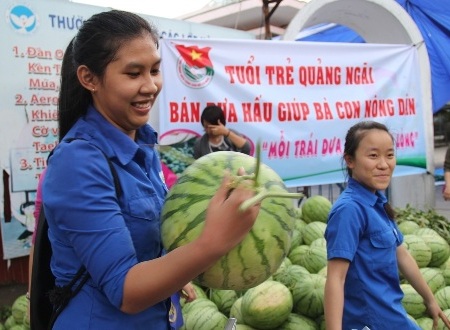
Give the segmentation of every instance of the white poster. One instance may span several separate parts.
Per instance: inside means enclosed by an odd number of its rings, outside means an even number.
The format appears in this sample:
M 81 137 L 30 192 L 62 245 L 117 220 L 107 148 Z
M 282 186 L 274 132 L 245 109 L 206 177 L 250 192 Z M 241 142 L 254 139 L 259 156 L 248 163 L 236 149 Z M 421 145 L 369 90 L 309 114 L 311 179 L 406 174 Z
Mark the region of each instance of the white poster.
M 204 132 L 200 120 L 202 109 L 209 104 L 216 104 L 222 107 L 226 114 L 227 126 L 245 135 L 254 147 L 258 140 L 262 145 L 262 161 L 274 169 L 289 187 L 345 182 L 341 162 L 346 131 L 352 125 L 361 120 L 375 120 L 386 124 L 393 134 L 396 141 L 398 165 L 395 172 L 396 176 L 426 172 L 426 150 L 423 113 L 421 99 L 417 51 L 413 45 L 396 45 L 358 44 L 248 40 L 189 40 L 177 39 L 162 41 L 163 73 L 166 84 L 160 95 L 160 128 L 161 144 L 167 144 L 169 148 L 162 146 L 163 160 L 171 168 L 171 159 L 177 148 L 192 154 L 193 141 Z M 178 158 L 172 171 L 176 173 L 183 169 Z M 166 157 L 163 150 L 170 150 L 171 154 Z

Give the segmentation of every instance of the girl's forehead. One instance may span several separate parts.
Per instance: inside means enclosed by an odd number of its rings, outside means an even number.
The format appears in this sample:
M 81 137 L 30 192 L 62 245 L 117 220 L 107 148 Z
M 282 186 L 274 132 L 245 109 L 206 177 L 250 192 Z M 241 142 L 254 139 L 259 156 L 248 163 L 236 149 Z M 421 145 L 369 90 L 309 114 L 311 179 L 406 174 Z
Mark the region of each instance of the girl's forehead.
M 368 131 L 363 137 L 362 137 L 360 142 L 359 145 L 363 145 L 366 147 L 393 147 L 394 143 L 391 136 L 388 132 L 381 130 L 374 130 L 376 129 Z

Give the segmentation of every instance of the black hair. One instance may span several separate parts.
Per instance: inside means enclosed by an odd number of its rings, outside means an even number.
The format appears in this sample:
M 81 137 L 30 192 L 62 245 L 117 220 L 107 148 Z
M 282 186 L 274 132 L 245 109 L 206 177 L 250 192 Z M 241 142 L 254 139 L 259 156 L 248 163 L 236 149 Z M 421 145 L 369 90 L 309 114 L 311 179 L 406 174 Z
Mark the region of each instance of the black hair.
M 59 115 L 58 119 L 59 127 L 59 141 L 63 138 L 78 119 L 85 114 L 89 105 L 92 101 L 91 93 L 80 84 L 77 75 L 77 68 L 81 65 L 86 65 L 92 73 L 101 79 L 105 72 L 107 66 L 115 57 L 123 43 L 149 33 L 158 48 L 158 31 L 151 23 L 136 14 L 118 10 L 105 11 L 94 15 L 84 22 L 77 34 L 68 45 L 63 58 L 61 72 L 61 86 L 58 104 Z
M 346 134 L 344 148 L 344 157 L 349 156 L 355 158 L 356 151 L 358 148 L 363 138 L 367 135 L 369 131 L 375 129 L 384 131 L 389 134 L 394 144 L 394 138 L 387 127 L 387 126 L 381 123 L 373 121 L 361 121 L 350 127 Z M 388 202 L 385 205 L 385 209 L 388 215 L 391 219 L 395 219 L 395 212 Z M 352 178 L 352 170 L 346 166 L 347 175 Z M 343 163 L 345 164 L 344 158 Z
M 225 127 L 226 123 L 225 115 L 223 111 L 219 106 L 215 105 L 210 105 L 206 107 L 205 107 L 201 115 L 201 124 L 203 125 L 206 120 L 209 123 L 214 125 L 218 125 L 220 121 Z

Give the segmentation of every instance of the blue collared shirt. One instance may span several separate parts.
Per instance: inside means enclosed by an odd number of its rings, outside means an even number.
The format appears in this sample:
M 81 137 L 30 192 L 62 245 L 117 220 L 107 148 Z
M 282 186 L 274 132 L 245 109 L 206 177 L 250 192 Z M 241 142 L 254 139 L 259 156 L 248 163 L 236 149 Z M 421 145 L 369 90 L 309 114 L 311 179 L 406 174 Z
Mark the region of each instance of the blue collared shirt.
M 83 263 L 91 277 L 57 319 L 54 329 L 168 329 L 169 300 L 161 302 L 143 312 L 133 315 L 122 313 L 119 309 L 122 303 L 125 277 L 131 267 L 142 261 L 153 259 L 161 256 L 160 213 L 167 190 L 163 181 L 159 157 L 155 148 L 157 134 L 148 124 L 138 130 L 136 142 L 120 131 L 91 106 L 84 117 L 77 122 L 57 147 L 50 158 L 43 187 L 43 201 L 49 225 L 49 237 L 52 245 L 53 255 L 51 266 L 59 285 L 67 284 Z M 118 200 L 111 170 L 103 153 L 112 160 L 118 176 L 122 193 Z
M 355 180 L 350 177 L 348 186 L 342 193 L 334 204 L 330 212 L 325 236 L 327 243 L 327 259 L 340 258 L 347 259 L 350 263 L 345 281 L 344 294 L 344 304 L 343 329 L 363 329 L 365 325 L 372 330 L 397 329 L 419 329 L 409 319 L 401 303 L 403 293 L 400 287 L 396 251 L 398 246 L 402 244 L 403 237 L 395 222 L 389 219 L 383 206 L 387 201 L 386 197 L 379 192 L 373 193 L 367 189 Z

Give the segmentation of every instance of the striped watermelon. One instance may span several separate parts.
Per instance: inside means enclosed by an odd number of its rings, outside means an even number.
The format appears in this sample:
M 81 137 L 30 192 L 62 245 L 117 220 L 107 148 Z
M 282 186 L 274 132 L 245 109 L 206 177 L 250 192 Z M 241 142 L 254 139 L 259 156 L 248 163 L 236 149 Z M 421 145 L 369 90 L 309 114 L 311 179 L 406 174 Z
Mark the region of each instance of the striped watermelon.
M 289 258 L 293 264 L 299 265 L 307 269 L 311 273 L 316 273 L 320 270 L 327 265 L 327 251 L 325 246 L 319 246 L 315 245 L 309 246 L 302 245 L 302 246 L 296 248 L 289 254 Z
M 305 268 L 301 266 L 293 264 L 292 265 L 285 267 L 282 269 L 278 271 L 273 275 L 273 279 L 283 284 L 288 288 L 292 290 L 296 283 L 296 282 L 301 281 L 304 274 L 309 274 L 309 271 Z
M 185 315 L 184 320 L 184 328 L 187 330 L 203 330 L 220 329 L 224 329 L 228 321 L 228 317 L 223 314 L 219 312 L 217 308 L 209 307 L 203 308 L 196 308 L 190 311 Z
M 301 259 L 302 260 L 303 259 L 305 254 L 309 251 L 309 246 L 307 245 L 301 245 L 299 246 L 294 248 L 290 251 L 288 255 L 288 259 L 293 263 L 291 264 L 302 265 Z
M 408 314 L 414 318 L 418 318 L 424 316 L 426 309 L 423 299 L 417 292 L 410 284 L 401 284 L 400 286 L 404 294 L 404 296 L 402 300 L 402 304 Z
M 432 255 L 430 261 L 428 265 L 430 267 L 439 267 L 446 262 L 450 255 L 450 246 L 446 240 L 442 237 L 438 235 L 430 235 L 426 234 L 421 236 L 425 243 L 430 247 Z
M 316 221 L 315 221 L 308 223 L 302 230 L 302 235 L 304 244 L 309 245 L 315 240 L 319 238 L 324 238 L 324 234 L 326 229 L 326 224 L 322 222 Z
M 324 311 L 324 291 L 326 279 L 324 276 L 316 274 L 311 274 L 302 276 L 302 280 L 297 282 L 292 291 L 294 302 L 293 311 L 297 313 L 314 319 L 322 315 Z
M 237 321 L 237 323 L 242 324 L 243 322 L 241 310 L 242 301 L 243 297 L 241 296 L 235 301 L 231 307 L 230 312 L 229 314 L 230 318 L 235 318 Z
M 413 234 L 421 236 L 428 235 L 437 236 L 441 236 L 438 233 L 438 232 L 431 228 L 425 227 L 423 228 L 419 228 L 415 230 L 414 230 Z
M 420 328 L 424 330 L 433 329 L 433 319 L 429 317 L 423 317 L 416 319 L 416 321 Z
M 325 197 L 320 195 L 316 195 L 308 198 L 305 201 L 302 205 L 302 218 L 306 223 L 310 223 L 316 221 L 327 223 L 328 215 L 331 209 L 332 205 L 331 201 Z
M 261 188 L 279 196 L 263 198 L 258 217 L 252 229 L 242 242 L 196 279 L 196 282 L 203 286 L 220 289 L 241 290 L 253 287 L 263 282 L 271 276 L 278 268 L 290 249 L 292 232 L 294 225 L 292 200 L 283 197 L 298 198 L 298 194 L 289 194 L 280 176 L 266 165 L 260 164 L 258 183 Z M 226 169 L 233 173 L 237 173 L 238 169 L 243 167 L 247 173 L 255 173 L 256 158 L 238 152 L 222 151 L 209 154 L 198 159 L 181 174 L 177 182 L 168 193 L 162 212 L 162 220 L 161 231 L 164 247 L 170 251 L 195 240 L 200 234 L 204 226 L 205 212 L 212 197 L 219 187 Z
M 196 299 L 183 305 L 182 310 L 183 314 L 186 314 L 193 310 L 207 308 L 209 307 L 214 308 L 218 310 L 216 304 L 209 299 L 207 298 L 196 298 Z
M 14 317 L 16 323 L 18 324 L 22 324 L 23 320 L 24 317 L 28 308 L 29 302 L 25 295 L 21 295 L 15 299 L 11 307 L 12 316 Z
M 219 310 L 221 312 L 226 315 L 229 315 L 232 306 L 235 301 L 239 298 L 237 293 L 233 290 L 229 290 L 211 289 L 210 292 L 210 300 L 215 303 Z
M 450 309 L 450 286 L 447 286 L 443 288 L 436 291 L 435 296 L 435 298 L 442 310 Z
M 291 313 L 288 318 L 277 330 L 317 330 L 319 329 L 317 323 L 312 319 L 305 316 L 294 313 Z
M 274 280 L 279 273 L 281 273 L 285 271 L 287 267 L 291 266 L 292 264 L 291 260 L 287 257 L 283 260 L 283 261 L 278 269 L 274 272 L 272 276 Z
M 450 258 L 448 258 L 439 268 L 441 269 L 445 280 L 446 285 L 449 286 L 450 284 Z
M 437 292 L 440 289 L 446 286 L 445 278 L 444 277 L 443 272 L 441 269 L 437 268 L 424 267 L 419 269 L 424 279 L 427 283 L 433 293 Z
M 292 249 L 298 246 L 303 244 L 303 239 L 301 231 L 295 228 L 294 228 L 292 233 L 292 237 L 291 246 L 289 251 L 292 251 Z
M 403 235 L 412 234 L 418 229 L 420 228 L 419 224 L 414 221 L 410 220 L 405 220 L 398 224 L 398 227 L 399 229 Z
M 438 325 L 436 330 L 448 330 L 448 329 L 441 319 L 438 320 Z M 444 310 L 443 311 L 443 312 L 449 320 L 450 318 L 450 309 L 446 309 Z
M 430 263 L 432 255 L 431 249 L 426 243 L 421 236 L 413 234 L 404 235 L 404 239 L 403 244 L 417 263 L 418 267 L 426 267 Z
M 300 231 L 304 230 L 303 229 L 307 224 L 304 220 L 300 219 L 295 219 L 294 228 Z
M 235 330 L 259 330 L 257 329 L 256 329 L 247 325 L 243 324 L 236 324 L 236 326 Z
M 327 266 L 324 267 L 316 273 L 319 275 L 323 275 L 321 276 L 327 277 Z
M 4 325 L 7 330 L 8 328 L 8 330 L 17 325 L 17 324 L 13 315 L 11 315 L 4 321 Z
M 326 239 L 324 237 L 320 237 L 322 238 L 319 238 L 313 241 L 310 245 L 311 246 L 317 246 L 326 248 Z
M 287 320 L 292 310 L 293 304 L 292 296 L 290 290 L 280 282 L 268 280 L 251 289 L 247 290 L 243 297 L 241 305 L 241 311 L 244 324 L 249 325 L 258 329 L 276 329 Z
M 296 219 L 302 219 L 302 211 L 301 207 L 295 207 L 294 210 L 294 214 Z

